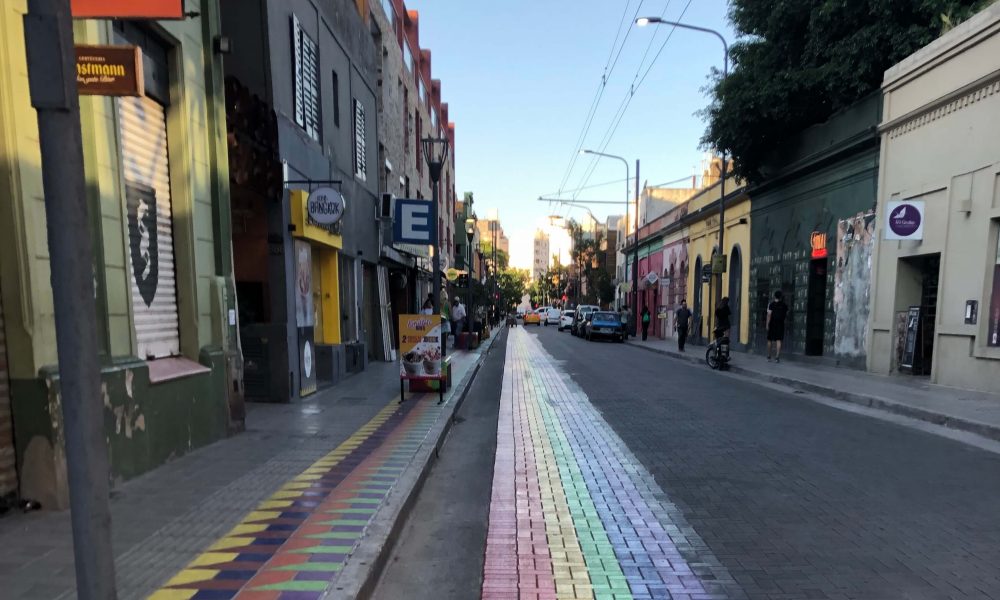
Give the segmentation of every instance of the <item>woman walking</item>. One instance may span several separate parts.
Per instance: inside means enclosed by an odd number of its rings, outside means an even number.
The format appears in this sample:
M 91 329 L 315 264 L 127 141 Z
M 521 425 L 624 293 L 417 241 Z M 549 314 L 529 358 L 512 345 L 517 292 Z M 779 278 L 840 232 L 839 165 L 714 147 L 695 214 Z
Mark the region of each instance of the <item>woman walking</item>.
M 648 307 L 644 306 L 642 312 L 641 316 L 642 332 L 642 340 L 646 341 L 648 337 L 648 331 L 650 326 L 651 320 L 651 315 L 648 309 Z

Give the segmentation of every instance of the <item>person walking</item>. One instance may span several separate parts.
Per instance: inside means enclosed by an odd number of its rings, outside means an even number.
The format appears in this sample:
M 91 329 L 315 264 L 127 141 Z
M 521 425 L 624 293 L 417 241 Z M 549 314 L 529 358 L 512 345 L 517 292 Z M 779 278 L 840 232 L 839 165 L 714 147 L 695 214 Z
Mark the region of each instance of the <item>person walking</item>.
M 646 341 L 648 337 L 648 332 L 651 321 L 651 316 L 647 306 L 644 306 L 641 314 L 642 336 L 642 340 Z
M 682 300 L 680 306 L 675 312 L 675 321 L 674 328 L 677 334 L 678 348 L 679 352 L 684 352 L 685 345 L 688 333 L 689 324 L 692 314 L 687 305 L 686 300 Z
M 788 312 L 788 306 L 783 300 L 783 293 L 779 290 L 774 293 L 774 299 L 767 307 L 766 329 L 767 333 L 767 359 L 769 363 L 772 359 L 772 346 L 774 350 L 773 358 L 775 362 L 780 362 L 780 355 L 782 342 L 785 330 L 785 323 Z
M 465 321 L 467 314 L 465 306 L 461 302 L 459 298 L 454 298 L 452 305 L 451 317 L 452 325 L 452 331 L 457 341 L 459 335 L 463 332 Z

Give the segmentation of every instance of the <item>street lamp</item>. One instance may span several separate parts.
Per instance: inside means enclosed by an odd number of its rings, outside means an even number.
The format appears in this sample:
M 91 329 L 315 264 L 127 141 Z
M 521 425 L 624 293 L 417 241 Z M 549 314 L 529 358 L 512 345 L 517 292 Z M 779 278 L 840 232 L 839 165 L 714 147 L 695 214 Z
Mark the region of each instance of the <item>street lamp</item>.
M 722 273 L 726 263 L 726 256 L 724 243 L 725 227 L 725 185 L 727 174 L 727 163 L 725 149 L 721 148 L 721 155 L 722 159 L 719 210 L 719 224 L 718 241 L 720 269 L 716 269 L 713 263 L 713 271 L 717 271 L 716 307 L 722 296 Z M 668 25 L 714 35 L 722 43 L 724 52 L 723 71 L 723 78 L 728 77 L 729 55 L 729 47 L 727 41 L 721 33 L 715 30 L 674 21 L 669 21 L 656 17 L 640 17 L 635 20 L 636 26 L 643 27 L 651 24 L 662 25 Z M 709 329 L 709 336 L 712 337 L 712 315 L 710 310 L 708 317 Z M 701 274 L 695 274 L 696 280 Z
M 466 279 L 468 288 L 467 295 L 467 315 L 470 325 L 469 329 L 471 334 L 474 322 L 473 311 L 472 281 L 473 277 L 473 248 L 472 244 L 476 230 L 477 217 L 473 216 L 467 218 L 465 222 L 465 228 L 467 236 L 468 246 L 468 254 L 467 275 Z
M 639 220 L 638 216 L 639 210 L 638 202 L 639 196 L 639 174 L 640 162 L 636 159 L 635 195 L 637 203 L 634 219 L 636 241 L 632 267 L 632 290 L 633 302 L 632 319 L 634 324 L 638 314 L 638 236 Z M 627 233 L 630 199 L 628 182 L 629 178 L 629 163 L 624 157 L 591 150 L 585 149 L 580 151 L 581 154 L 589 154 L 601 157 L 619 160 L 625 164 L 626 170 L 626 204 L 625 227 L 625 244 L 627 249 L 628 238 Z M 637 330 L 636 326 L 633 324 L 632 334 L 635 335 Z
M 433 225 L 437 234 L 434 246 L 432 285 L 433 296 L 432 301 L 435 314 L 441 314 L 440 300 L 441 292 L 440 232 L 439 227 L 440 220 L 439 211 L 439 184 L 442 170 L 446 160 L 449 148 L 449 140 L 444 138 L 428 138 L 421 139 L 423 153 L 428 166 L 429 174 L 432 184 L 432 195 L 433 209 L 432 213 Z

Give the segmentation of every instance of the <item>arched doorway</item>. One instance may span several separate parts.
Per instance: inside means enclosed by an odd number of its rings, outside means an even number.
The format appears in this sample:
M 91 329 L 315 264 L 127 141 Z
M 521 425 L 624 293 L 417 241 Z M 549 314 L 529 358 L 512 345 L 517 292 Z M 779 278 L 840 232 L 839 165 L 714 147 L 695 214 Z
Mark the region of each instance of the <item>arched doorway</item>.
M 699 254 L 696 259 L 693 277 L 693 303 L 692 310 L 694 319 L 693 328 L 696 337 L 701 337 L 701 323 L 703 318 L 702 311 L 702 299 L 703 285 L 701 281 L 702 259 Z
M 729 284 L 728 295 L 730 299 L 730 306 L 732 313 L 731 319 L 733 336 L 740 343 L 741 309 L 743 299 L 741 294 L 742 288 L 742 259 L 740 247 L 737 245 L 732 248 L 730 256 L 729 273 Z

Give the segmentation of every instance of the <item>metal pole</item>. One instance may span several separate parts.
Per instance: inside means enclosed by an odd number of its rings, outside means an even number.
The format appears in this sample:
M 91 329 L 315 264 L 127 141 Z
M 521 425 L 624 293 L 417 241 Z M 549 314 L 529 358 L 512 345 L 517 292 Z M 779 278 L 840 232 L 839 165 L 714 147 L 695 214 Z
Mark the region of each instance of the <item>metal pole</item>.
M 441 289 L 440 236 L 441 236 L 438 200 L 439 196 L 438 188 L 439 172 L 437 173 L 438 177 L 435 177 L 435 170 L 432 166 L 429 170 L 431 174 L 432 186 L 432 202 L 434 213 L 433 219 L 436 234 L 435 239 L 432 268 L 432 302 L 434 314 L 438 315 L 442 315 L 440 303 Z M 446 334 L 442 334 L 442 356 L 446 356 Z
M 638 241 L 639 215 L 638 205 L 639 199 L 640 163 L 639 159 L 636 159 L 635 197 L 637 202 L 637 205 L 634 216 L 635 240 L 635 248 L 633 258 L 632 283 L 633 297 L 633 329 L 632 334 L 638 336 L 638 318 L 639 314 L 638 307 Z
M 474 235 L 467 236 L 468 242 L 468 256 L 467 275 L 466 280 L 468 288 L 467 293 L 467 319 L 469 323 L 469 332 L 471 335 L 475 320 L 473 317 L 473 297 L 472 293 L 473 267 L 473 251 L 472 243 Z
M 720 197 L 719 210 L 719 254 L 724 263 L 726 257 L 724 241 L 725 241 L 725 211 L 727 166 L 726 153 L 724 148 L 721 153 L 722 162 L 721 169 Z M 718 287 L 716 291 L 716 308 L 720 303 L 723 295 L 722 284 L 722 270 L 720 269 L 717 275 L 718 279 Z M 728 45 L 720 35 L 724 48 L 724 80 L 728 75 Z
M 65 442 L 78 599 L 85 600 L 107 600 L 116 598 L 109 501 L 109 464 L 105 439 L 103 405 L 100 399 L 100 373 L 98 356 L 92 228 L 85 194 L 80 110 L 75 71 L 75 53 L 69 0 L 29 0 L 24 26 L 31 101 L 37 115 L 48 240 L 50 275 L 55 317 L 57 352 Z

